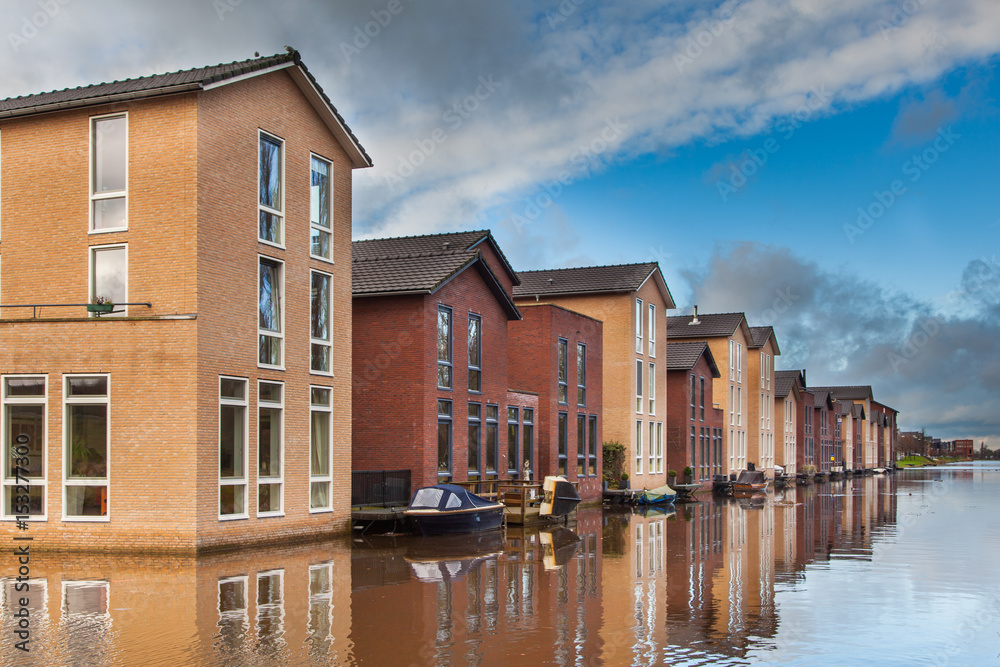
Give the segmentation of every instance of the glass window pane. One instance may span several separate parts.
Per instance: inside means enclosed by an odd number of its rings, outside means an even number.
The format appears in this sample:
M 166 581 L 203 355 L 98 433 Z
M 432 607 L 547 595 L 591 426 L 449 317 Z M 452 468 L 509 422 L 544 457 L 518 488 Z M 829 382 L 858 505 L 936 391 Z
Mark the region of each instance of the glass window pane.
M 15 468 L 18 464 L 13 457 L 27 457 L 28 461 L 27 465 L 21 463 L 19 472 L 23 478 L 44 478 L 43 458 L 44 442 L 44 405 L 6 405 L 5 409 L 4 440 L 6 450 L 5 473 L 8 478 L 15 478 Z
M 97 248 L 93 250 L 93 260 L 92 299 L 101 296 L 109 298 L 113 303 L 122 303 L 127 302 L 127 256 L 125 247 L 113 247 L 109 248 Z
M 259 465 L 258 472 L 260 477 L 275 477 L 281 475 L 281 410 L 273 408 L 263 408 L 259 410 L 258 425 L 258 441 Z
M 107 516 L 108 510 L 108 499 L 107 486 L 65 486 L 66 496 L 66 505 L 65 512 L 67 516 Z
M 94 193 L 112 192 L 126 190 L 127 140 L 127 120 L 125 116 L 100 119 L 94 121 L 94 148 L 93 152 L 94 166 L 93 183 Z
M 437 344 L 439 361 L 451 361 L 451 312 L 445 309 L 438 310 L 438 335 Z
M 261 364 L 277 366 L 281 365 L 281 339 L 274 337 L 261 335 L 259 338 L 259 361 Z
M 263 484 L 258 486 L 258 512 L 281 512 L 281 484 Z
M 24 498 L 23 489 L 19 492 L 15 486 L 5 484 L 3 501 L 4 505 L 4 513 L 10 516 L 18 515 L 41 516 L 45 515 L 45 486 L 28 486 L 27 499 Z M 27 504 L 27 512 L 22 511 L 25 507 Z
M 107 396 L 107 377 L 100 376 L 94 377 L 72 377 L 67 379 L 68 391 L 68 396 L 72 397 L 91 396 Z
M 450 468 L 451 434 L 451 422 L 439 421 L 438 426 L 438 472 L 448 472 Z
M 220 487 L 220 515 L 241 515 L 246 513 L 245 494 L 245 485 L 225 485 Z
M 329 317 L 330 295 L 330 276 L 318 273 L 312 273 L 311 280 L 311 335 L 313 339 L 329 341 L 330 337 Z
M 259 327 L 268 331 L 281 332 L 281 323 L 280 298 L 281 293 L 280 278 L 280 265 L 270 261 L 261 259 L 260 263 L 259 274 Z
M 313 228 L 311 230 L 311 254 L 318 257 L 322 257 L 327 259 L 331 259 L 331 234 L 318 229 Z
M 260 204 L 276 210 L 281 210 L 281 145 L 277 141 L 265 136 L 260 136 L 260 165 L 259 182 Z
M 470 318 L 469 322 L 468 337 L 468 358 L 469 366 L 475 367 L 479 367 L 481 358 L 480 341 L 480 326 L 481 322 L 479 318 Z
M 261 211 L 259 214 L 259 235 L 261 239 L 277 244 L 282 244 L 281 227 L 282 217 L 272 213 Z
M 452 405 L 450 401 L 440 400 L 438 402 L 438 414 L 450 416 L 452 412 Z
M 125 197 L 112 197 L 108 198 L 98 199 L 93 201 L 93 228 L 96 230 L 118 228 L 126 226 L 126 216 L 127 206 Z
M 312 482 L 310 485 L 310 509 L 322 509 L 330 507 L 330 482 Z
M 26 377 L 24 378 L 7 378 L 5 381 L 5 397 L 17 397 L 34 396 L 41 397 L 45 395 L 45 377 Z
M 259 384 L 259 400 L 267 402 L 278 403 L 282 402 L 282 385 L 275 383 L 268 383 L 264 382 Z
M 73 479 L 90 478 L 107 478 L 107 405 L 75 405 L 71 404 L 67 406 L 68 426 L 68 436 L 70 443 L 70 453 L 67 461 L 68 477 Z
M 330 460 L 329 456 L 330 444 L 330 413 L 313 411 L 311 415 L 311 435 L 310 474 L 316 476 L 325 476 L 330 474 Z
M 318 225 L 326 228 L 330 227 L 329 213 L 330 207 L 329 201 L 330 185 L 329 173 L 330 167 L 329 163 L 313 157 L 311 163 L 310 212 L 310 220 L 312 224 Z
M 220 477 L 224 479 L 243 479 L 245 448 L 244 435 L 245 413 L 245 407 L 241 406 L 224 405 L 220 407 Z
M 327 388 L 311 387 L 310 394 L 311 405 L 316 406 L 322 406 L 329 407 L 331 403 L 331 390 Z
M 244 399 L 246 382 L 242 380 L 228 379 L 223 378 L 220 382 L 220 395 L 225 398 L 240 399 Z

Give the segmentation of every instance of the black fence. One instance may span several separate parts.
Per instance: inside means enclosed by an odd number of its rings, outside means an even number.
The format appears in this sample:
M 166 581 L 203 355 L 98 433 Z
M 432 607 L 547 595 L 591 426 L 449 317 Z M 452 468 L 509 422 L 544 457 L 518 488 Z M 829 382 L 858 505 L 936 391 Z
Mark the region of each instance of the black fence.
M 409 470 L 397 470 L 393 471 L 352 471 L 352 506 L 378 506 L 387 507 L 395 505 L 407 505 L 410 499 L 411 491 L 411 475 Z

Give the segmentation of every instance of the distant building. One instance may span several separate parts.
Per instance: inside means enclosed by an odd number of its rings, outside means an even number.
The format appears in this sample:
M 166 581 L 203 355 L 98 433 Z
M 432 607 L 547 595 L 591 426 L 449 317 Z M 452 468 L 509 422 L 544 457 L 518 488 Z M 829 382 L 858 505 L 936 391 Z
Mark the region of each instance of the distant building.
M 954 455 L 963 457 L 972 458 L 974 454 L 974 441 L 971 439 L 957 439 L 953 441 L 954 450 Z
M 776 371 L 774 381 L 774 416 L 781 421 L 777 425 L 777 441 L 775 447 L 775 464 L 781 466 L 787 475 L 796 475 L 799 471 L 798 436 L 802 410 L 803 389 L 798 380 L 800 376 L 799 371 Z
M 721 376 L 707 343 L 702 341 L 671 341 L 666 345 L 667 365 L 668 424 L 667 429 L 667 466 L 680 474 L 684 467 L 691 466 L 698 481 L 711 481 L 713 476 L 727 473 L 727 463 L 723 447 L 723 410 L 713 405 L 714 384 Z

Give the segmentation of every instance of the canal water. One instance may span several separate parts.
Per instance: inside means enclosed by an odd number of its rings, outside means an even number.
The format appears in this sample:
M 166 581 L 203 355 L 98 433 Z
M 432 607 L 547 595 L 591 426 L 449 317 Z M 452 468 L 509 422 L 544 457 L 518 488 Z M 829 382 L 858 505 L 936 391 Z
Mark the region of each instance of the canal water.
M 3 581 L 1 663 L 15 665 L 347 665 L 727 665 L 746 664 L 831 665 L 1000 665 L 1000 466 L 979 462 L 829 482 L 743 499 L 705 499 L 667 511 L 583 510 L 566 526 L 449 539 L 369 536 L 320 545 L 187 559 L 38 555 L 32 561 L 29 653 L 15 649 L 20 594 L 13 579 Z

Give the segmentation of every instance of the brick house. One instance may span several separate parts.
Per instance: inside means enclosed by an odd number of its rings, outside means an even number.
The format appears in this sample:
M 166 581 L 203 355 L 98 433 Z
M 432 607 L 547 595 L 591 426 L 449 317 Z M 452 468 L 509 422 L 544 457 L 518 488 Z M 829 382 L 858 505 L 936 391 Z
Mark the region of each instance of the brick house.
M 805 370 L 787 370 L 776 372 L 776 382 L 790 382 L 798 392 L 800 399 L 796 405 L 796 412 L 794 417 L 795 427 L 796 465 L 798 474 L 806 472 L 807 466 L 817 466 L 816 436 L 814 408 L 815 402 L 815 395 L 807 388 Z
M 799 454 L 798 441 L 802 410 L 804 383 L 799 383 L 800 371 L 774 371 L 774 416 L 781 423 L 776 423 L 778 433 L 775 449 L 775 464 L 783 467 L 786 475 L 796 475 L 799 471 Z
M 814 395 L 813 414 L 813 422 L 815 431 L 818 436 L 816 455 L 817 472 L 824 473 L 829 473 L 832 465 L 839 465 L 839 460 L 835 456 L 835 445 L 836 403 L 831 392 L 823 389 L 810 387 L 809 391 Z
M 346 530 L 349 518 L 349 471 L 350 425 L 351 172 L 372 162 L 295 51 L 270 57 L 0 101 L 2 316 L 0 323 L 0 445 L 8 462 L 14 446 L 27 445 L 28 508 L 16 507 L 13 469 L 3 467 L 2 530 L 14 532 L 13 517 L 27 508 L 34 544 L 42 548 L 128 549 L 190 552 L 262 542 L 309 538 Z M 116 304 L 109 314 L 88 313 L 83 306 L 102 296 Z
M 664 312 L 676 306 L 657 263 L 649 263 L 518 272 L 521 284 L 514 287 L 515 302 L 519 305 L 535 303 L 552 303 L 603 321 L 603 368 L 602 372 L 604 417 L 603 434 L 606 441 L 618 441 L 625 446 L 631 488 L 655 488 L 666 483 L 663 434 L 667 419 L 665 346 L 667 335 Z
M 955 456 L 960 456 L 968 458 L 972 458 L 974 455 L 974 441 L 971 439 L 957 439 L 953 441 L 953 452 Z
M 714 475 L 721 475 L 727 467 L 723 447 L 723 410 L 712 404 L 715 380 L 722 376 L 705 341 L 674 341 L 667 343 L 667 467 L 680 473 L 685 466 L 692 466 L 697 481 L 711 481 Z
M 897 423 L 898 411 L 874 400 L 871 386 L 866 385 L 858 386 L 837 386 L 815 387 L 809 389 L 828 392 L 835 400 L 846 401 L 862 406 L 865 417 L 861 425 L 861 434 L 863 445 L 863 456 L 855 462 L 856 469 L 869 469 L 891 465 L 896 459 L 896 451 L 898 447 L 898 427 Z
M 535 415 L 536 459 L 508 459 L 508 478 L 523 476 L 524 461 L 528 461 L 532 480 L 558 474 L 578 482 L 580 494 L 585 501 L 599 499 L 601 495 L 603 470 L 602 443 L 603 326 L 600 321 L 556 305 L 523 303 L 518 306 L 523 319 L 510 321 L 508 328 L 509 385 L 537 392 L 537 411 Z
M 747 352 L 752 341 L 752 334 L 743 313 L 698 314 L 696 306 L 694 316 L 673 316 L 667 318 L 667 335 L 669 340 L 694 340 L 706 342 L 723 376 L 720 382 L 713 383 L 713 403 L 719 405 L 723 412 L 723 448 L 725 460 L 722 473 L 727 474 L 747 469 L 747 433 L 751 426 L 757 427 L 756 418 L 752 419 L 748 409 L 748 397 L 754 384 L 747 368 Z
M 756 428 L 748 427 L 748 438 L 747 455 L 749 461 L 755 462 L 757 468 L 764 471 L 767 476 L 773 478 L 775 458 L 775 437 L 777 422 L 774 412 L 774 369 L 776 356 L 781 355 L 772 326 L 763 327 L 750 327 L 751 337 L 747 352 L 747 364 L 750 381 L 748 389 L 748 415 L 750 420 L 756 420 Z

